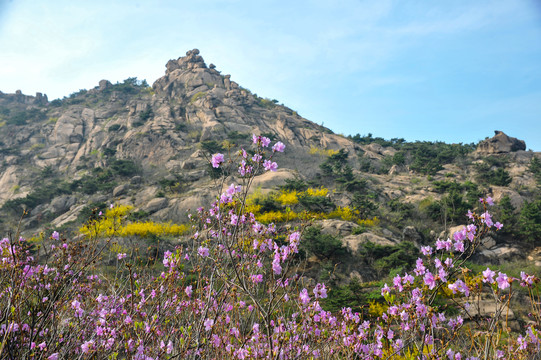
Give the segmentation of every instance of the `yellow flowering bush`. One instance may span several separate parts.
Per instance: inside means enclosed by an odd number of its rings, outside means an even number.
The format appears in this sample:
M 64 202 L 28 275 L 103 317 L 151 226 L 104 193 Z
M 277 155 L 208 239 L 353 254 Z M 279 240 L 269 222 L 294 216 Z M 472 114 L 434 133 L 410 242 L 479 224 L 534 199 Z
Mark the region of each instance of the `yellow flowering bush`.
M 136 236 L 145 237 L 153 235 L 159 236 L 164 235 L 177 236 L 181 235 L 187 231 L 188 227 L 182 224 L 181 225 L 168 223 L 157 223 L 150 221 L 141 222 L 141 221 L 127 223 L 125 219 L 128 214 L 133 210 L 133 206 L 121 205 L 107 210 L 105 214 L 97 220 L 84 225 L 80 228 L 80 232 L 85 235 L 91 237 L 101 236 L 114 237 L 123 237 Z

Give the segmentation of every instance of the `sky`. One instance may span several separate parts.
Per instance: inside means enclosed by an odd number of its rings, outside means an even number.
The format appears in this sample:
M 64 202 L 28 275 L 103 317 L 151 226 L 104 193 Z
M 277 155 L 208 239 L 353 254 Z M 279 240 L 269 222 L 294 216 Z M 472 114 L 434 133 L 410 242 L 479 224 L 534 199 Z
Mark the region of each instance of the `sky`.
M 295 1 L 241 0 L 68 1 L 0 0 L 0 91 L 11 94 L 20 89 L 25 94 L 46 93 L 50 100 L 61 98 L 79 90 L 94 88 L 102 78 L 114 83 L 130 77 L 145 79 L 151 84 L 164 74 L 166 62 L 184 55 L 189 49 L 198 48 L 207 64 L 213 63 L 222 74 L 231 74 L 231 79 L 260 96 L 278 100 L 304 117 L 344 135 L 369 134 L 390 139 L 476 143 L 499 130 L 525 141 L 528 149 L 541 152 L 541 0 L 371 0 L 299 0 Z

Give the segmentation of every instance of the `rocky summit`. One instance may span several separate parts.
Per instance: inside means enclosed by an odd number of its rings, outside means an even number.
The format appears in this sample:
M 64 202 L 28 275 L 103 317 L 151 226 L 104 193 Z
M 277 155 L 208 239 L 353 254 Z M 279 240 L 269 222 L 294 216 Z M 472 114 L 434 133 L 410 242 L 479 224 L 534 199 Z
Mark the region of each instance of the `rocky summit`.
M 30 219 L 42 218 L 45 212 L 55 227 L 74 220 L 85 205 L 107 198 L 111 201 L 130 202 L 137 207 L 151 212 L 155 218 L 177 221 L 185 216 L 185 211 L 209 200 L 208 154 L 198 145 L 207 142 L 219 142 L 228 139 L 233 143 L 246 142 L 252 134 L 264 134 L 285 143 L 288 148 L 288 156 L 281 159 L 282 169 L 271 176 L 262 177 L 258 183 L 262 187 L 273 186 L 284 178 L 293 177 L 298 170 L 307 170 L 305 165 L 311 156 L 307 151 L 312 147 L 323 149 L 354 149 L 355 144 L 323 127 L 306 120 L 290 109 L 268 99 L 261 98 L 231 80 L 231 75 L 222 75 L 213 65 L 207 66 L 197 49 L 186 52 L 186 56 L 167 62 L 165 74 L 150 87 L 140 83 L 134 78 L 115 85 L 106 80 L 101 80 L 96 88 L 81 91 L 61 100 L 48 101 L 46 95 L 26 96 L 19 91 L 15 94 L 0 94 L 1 119 L 0 128 L 0 206 L 7 201 L 26 197 L 39 185 L 53 178 L 74 182 L 92 174 L 93 169 L 107 166 L 112 161 L 123 161 L 137 168 L 132 177 L 121 178 L 114 188 L 89 194 L 92 189 L 77 195 L 66 194 L 50 199 L 31 209 Z M 181 180 L 183 191 L 175 196 L 156 199 L 160 192 L 157 180 Z
M 303 195 L 292 206 L 303 206 L 310 211 L 329 214 L 338 209 L 350 209 L 352 216 L 326 215 L 314 220 L 321 234 L 336 237 L 349 252 L 362 253 L 367 242 L 389 247 L 398 246 L 405 241 L 416 246 L 430 241 L 451 228 L 465 224 L 463 210 L 475 204 L 479 196 L 491 196 L 497 202 L 509 204 L 508 216 L 519 219 L 524 206 L 533 202 L 538 194 L 538 153 L 527 151 L 524 142 L 497 131 L 494 137 L 476 144 L 450 144 L 426 142 L 409 143 L 402 139 L 387 140 L 369 135 L 343 136 L 312 122 L 274 100 L 260 97 L 221 73 L 214 64 L 207 65 L 196 48 L 175 60 L 168 61 L 164 75 L 151 85 L 132 77 L 117 85 L 102 79 L 95 88 L 80 91 L 62 99 L 49 101 L 46 95 L 0 94 L 0 204 L 3 213 L 0 229 L 3 233 L 14 229 L 24 209 L 28 212 L 22 223 L 22 231 L 35 232 L 45 227 L 59 229 L 75 228 L 90 216 L 90 210 L 111 203 L 134 206 L 136 218 L 185 223 L 187 211 L 206 204 L 216 196 L 215 181 L 217 175 L 209 163 L 211 154 L 243 146 L 248 149 L 253 133 L 286 144 L 286 153 L 276 155 L 279 171 L 266 173 L 255 178 L 253 186 L 260 195 L 259 206 L 268 213 L 285 211 L 285 205 L 277 200 L 279 191 L 320 191 L 319 195 Z M 487 258 L 503 256 L 514 258 L 531 253 L 512 249 L 518 246 L 508 234 L 495 236 L 485 254 Z M 351 268 L 351 276 L 364 276 L 358 268 Z M 236 174 L 230 173 L 228 183 L 234 182 Z M 535 237 L 529 244 L 538 244 Z

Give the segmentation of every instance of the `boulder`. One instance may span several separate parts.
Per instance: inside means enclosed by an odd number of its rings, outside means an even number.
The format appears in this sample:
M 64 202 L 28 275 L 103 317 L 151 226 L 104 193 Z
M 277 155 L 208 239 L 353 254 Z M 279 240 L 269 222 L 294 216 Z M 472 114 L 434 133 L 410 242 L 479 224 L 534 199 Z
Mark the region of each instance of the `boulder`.
M 461 231 L 464 227 L 465 229 L 465 225 L 456 225 L 458 226 L 451 227 L 446 231 L 442 231 L 439 236 L 440 240 L 441 239 L 453 238 L 452 237 L 455 232 Z
M 321 220 L 315 222 L 315 226 L 321 226 L 321 233 L 336 236 L 343 236 L 351 234 L 352 230 L 358 226 L 353 222 L 334 219 L 327 219 Z
M 252 189 L 256 189 L 260 187 L 264 189 L 273 189 L 279 185 L 283 185 L 286 179 L 295 179 L 295 174 L 290 170 L 283 169 L 279 169 L 275 172 L 269 171 L 261 175 L 257 176 L 253 179 L 252 185 Z
M 488 236 L 481 239 L 479 250 L 491 249 L 495 247 L 497 243 L 496 243 L 495 239 L 490 236 Z
M 51 212 L 55 214 L 60 214 L 64 213 L 68 210 L 77 202 L 77 198 L 74 196 L 65 195 L 54 198 L 51 202 L 50 206 L 51 208 Z
M 142 207 L 142 211 L 143 210 L 150 214 L 154 213 L 166 207 L 168 203 L 168 202 L 167 198 L 157 198 L 150 200 L 146 205 Z
M 414 226 L 407 226 L 403 229 L 402 236 L 403 241 L 409 241 L 415 244 L 420 244 L 422 237 L 421 235 Z
M 480 142 L 476 150 L 476 153 L 483 155 L 497 154 L 513 152 L 522 150 L 526 150 L 526 146 L 524 141 L 513 137 L 510 137 L 501 131 L 496 131 L 493 137 Z
M 112 87 L 112 83 L 110 81 L 106 80 L 100 80 L 99 83 L 99 91 L 103 91 L 107 89 Z
M 349 249 L 354 253 L 357 253 L 363 244 L 369 242 L 373 243 L 377 245 L 386 246 L 393 246 L 397 244 L 395 242 L 384 237 L 374 234 L 370 232 L 360 234 L 356 235 L 349 235 L 342 238 L 342 243 Z
M 495 248 L 487 249 L 479 252 L 480 255 L 487 258 L 491 261 L 498 262 L 510 261 L 520 259 L 524 257 L 523 251 L 517 247 L 506 245 Z
M 113 189 L 113 197 L 118 197 L 116 196 L 124 195 L 128 192 L 129 188 L 129 184 L 123 184 L 118 186 Z

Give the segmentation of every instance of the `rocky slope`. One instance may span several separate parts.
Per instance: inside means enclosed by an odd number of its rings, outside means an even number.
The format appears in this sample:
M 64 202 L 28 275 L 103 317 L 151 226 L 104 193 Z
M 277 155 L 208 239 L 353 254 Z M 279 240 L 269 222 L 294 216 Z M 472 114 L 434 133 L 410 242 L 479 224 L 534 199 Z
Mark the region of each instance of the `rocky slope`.
M 26 206 L 30 212 L 22 226 L 28 231 L 34 231 L 46 225 L 57 228 L 78 223 L 93 204 L 108 202 L 129 204 L 155 220 L 185 222 L 186 211 L 207 203 L 214 196 L 211 170 L 208 165 L 208 154 L 223 146 L 222 140 L 246 146 L 252 133 L 263 134 L 286 144 L 287 152 L 279 158 L 279 172 L 261 175 L 254 183 L 265 192 L 274 189 L 286 179 L 297 177 L 326 185 L 319 166 L 334 151 L 345 149 L 354 176 L 365 179 L 373 201 L 383 205 L 395 200 L 421 208 L 423 201 L 437 202 L 445 196 L 434 183 L 451 180 L 461 183 L 475 180 L 479 173 L 501 167 L 509 174 L 510 180 L 505 186 L 487 185 L 481 189 L 497 201 L 507 195 L 518 212 L 524 202 L 533 200 L 537 183 L 529 166 L 537 153 L 524 151 L 525 144 L 498 131 L 495 137 L 480 143 L 476 151 L 464 155 L 460 161 L 443 162 L 442 168 L 429 174 L 417 171 L 407 162 L 415 156 L 415 150 L 404 150 L 373 141 L 359 141 L 339 135 L 300 116 L 294 111 L 272 100 L 260 98 L 219 72 L 213 64 L 207 66 L 195 48 L 179 59 L 167 61 L 165 74 L 150 87 L 133 78 L 117 85 L 103 79 L 94 89 L 81 91 L 61 100 L 48 101 L 46 95 L 0 94 L 0 205 L 6 214 L 0 224 L 2 233 L 14 228 L 17 217 Z M 422 242 L 423 237 L 415 227 L 385 223 L 379 228 L 357 235 L 350 234 L 355 225 L 337 219 L 320 221 L 324 232 L 344 237 L 343 242 L 353 251 L 368 240 L 381 244 L 397 244 L 406 239 Z M 340 189 L 330 195 L 335 203 L 342 206 L 349 205 L 352 197 L 345 191 Z M 477 166 L 489 156 L 506 159 L 504 164 Z M 436 233 L 458 224 L 452 222 L 435 229 Z M 400 152 L 406 161 L 396 161 Z

